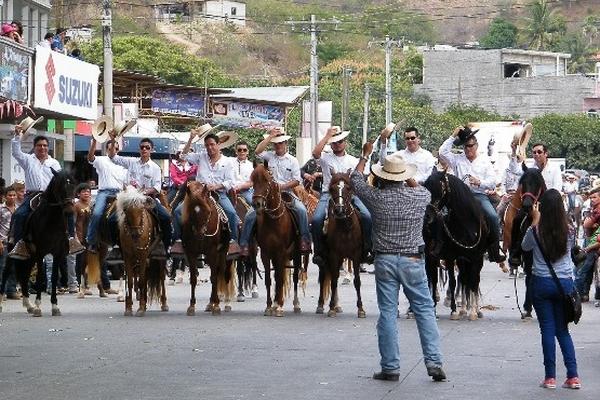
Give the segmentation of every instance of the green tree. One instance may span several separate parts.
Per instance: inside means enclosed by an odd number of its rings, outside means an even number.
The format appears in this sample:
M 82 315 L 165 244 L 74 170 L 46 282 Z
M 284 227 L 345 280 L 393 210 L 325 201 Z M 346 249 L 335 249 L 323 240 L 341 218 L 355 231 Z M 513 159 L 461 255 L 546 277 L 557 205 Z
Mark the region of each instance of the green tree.
M 569 63 L 568 70 L 569 73 L 587 73 L 593 71 L 593 64 L 589 58 L 591 52 L 589 48 L 586 44 L 586 41 L 582 33 L 569 33 L 563 37 L 560 48 L 563 51 L 571 54 L 571 59 Z
M 406 9 L 399 2 L 389 2 L 388 4 L 367 6 L 363 12 L 362 19 L 362 27 L 361 32 L 377 38 L 381 38 L 387 35 L 393 38 L 400 39 L 418 44 L 434 42 L 437 36 L 433 25 L 427 17 L 417 14 Z
M 527 20 L 526 34 L 529 48 L 537 50 L 550 50 L 559 43 L 562 36 L 566 31 L 566 23 L 563 17 L 556 10 L 551 8 L 547 0 L 536 0 L 528 5 L 530 16 Z
M 490 48 L 511 48 L 516 46 L 518 29 L 514 24 L 509 21 L 502 18 L 495 18 L 490 24 L 488 32 L 481 38 L 480 43 L 483 47 Z

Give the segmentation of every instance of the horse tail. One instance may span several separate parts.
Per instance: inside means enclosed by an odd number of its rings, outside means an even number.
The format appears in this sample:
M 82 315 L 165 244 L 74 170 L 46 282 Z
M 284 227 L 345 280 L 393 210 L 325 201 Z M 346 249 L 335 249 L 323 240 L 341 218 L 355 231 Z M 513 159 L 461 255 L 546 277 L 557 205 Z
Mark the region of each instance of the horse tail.
M 150 260 L 148 265 L 147 272 L 148 303 L 151 304 L 155 300 L 159 301 L 162 294 L 162 283 L 165 278 L 165 269 L 162 261 L 156 260 Z
M 228 261 L 225 263 L 225 268 L 218 268 L 217 273 L 217 293 L 223 294 L 225 299 L 231 299 L 235 294 L 236 289 L 236 285 L 235 281 L 236 273 L 233 261 Z
M 100 281 L 100 258 L 98 253 L 86 252 L 85 254 L 87 263 L 86 264 L 87 279 L 89 284 L 93 285 Z
M 309 256 L 307 255 L 302 255 L 301 258 L 302 266 L 299 273 L 299 278 L 301 286 L 303 293 L 304 296 L 306 296 L 306 290 L 308 278 L 308 272 Z
M 324 303 L 326 303 L 329 298 L 331 294 L 331 289 L 332 275 L 328 268 L 324 268 L 323 271 L 324 276 L 322 285 L 323 299 Z

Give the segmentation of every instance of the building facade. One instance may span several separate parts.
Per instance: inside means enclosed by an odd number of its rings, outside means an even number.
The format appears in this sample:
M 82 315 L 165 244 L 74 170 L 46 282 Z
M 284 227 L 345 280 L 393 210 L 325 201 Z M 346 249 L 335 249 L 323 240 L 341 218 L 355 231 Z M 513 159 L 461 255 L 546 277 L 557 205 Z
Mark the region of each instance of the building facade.
M 0 16 L 2 23 L 9 23 L 13 21 L 20 21 L 23 25 L 23 37 L 25 41 L 25 45 L 29 47 L 34 47 L 37 43 L 41 41 L 48 30 L 48 24 L 51 6 L 49 0 L 0 0 Z
M 182 22 L 203 21 L 214 23 L 231 23 L 241 26 L 245 26 L 246 20 L 246 4 L 242 1 L 216 0 L 195 0 L 189 1 L 167 0 L 157 0 L 153 7 L 156 20 L 164 22 L 170 22 L 178 20 Z

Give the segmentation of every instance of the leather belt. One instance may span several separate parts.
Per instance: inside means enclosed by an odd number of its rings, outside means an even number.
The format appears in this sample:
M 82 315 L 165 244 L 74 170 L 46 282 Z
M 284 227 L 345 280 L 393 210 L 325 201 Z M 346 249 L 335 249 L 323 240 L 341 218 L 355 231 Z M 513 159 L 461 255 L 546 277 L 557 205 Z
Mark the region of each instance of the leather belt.
M 404 257 L 413 258 L 422 258 L 424 254 L 417 252 L 385 252 L 377 251 L 376 250 L 375 255 L 396 255 Z

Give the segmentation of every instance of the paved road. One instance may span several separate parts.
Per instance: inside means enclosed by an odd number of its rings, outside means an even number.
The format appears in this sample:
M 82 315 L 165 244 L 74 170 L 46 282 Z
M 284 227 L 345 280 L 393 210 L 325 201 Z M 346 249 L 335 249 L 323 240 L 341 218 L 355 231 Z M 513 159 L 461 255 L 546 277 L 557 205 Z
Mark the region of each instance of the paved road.
M 63 317 L 50 317 L 49 297 L 44 297 L 44 317 L 34 318 L 24 313 L 19 301 L 8 301 L 0 318 L 0 399 L 22 398 L 71 399 L 345 399 L 543 399 L 550 398 L 595 399 L 600 391 L 600 343 L 599 336 L 600 309 L 585 303 L 583 321 L 572 329 L 583 387 L 581 391 L 545 390 L 538 387 L 543 371 L 539 330 L 536 322 L 522 322 L 515 308 L 513 281 L 490 264 L 484 267 L 482 288 L 484 305 L 494 305 L 495 311 L 484 310 L 485 318 L 478 321 L 450 321 L 446 307 L 438 306 L 448 382 L 434 383 L 426 376 L 414 321 L 399 319 L 402 361 L 400 383 L 373 381 L 370 375 L 379 368 L 375 327 L 377 316 L 373 275 L 361 274 L 367 319 L 357 319 L 353 286 L 341 286 L 340 300 L 345 312 L 332 319 L 315 313 L 317 295 L 316 268 L 311 265 L 306 297 L 301 298 L 302 314 L 294 314 L 289 301 L 284 318 L 264 317 L 264 288 L 260 291 L 261 298 L 233 304 L 233 312 L 216 316 L 201 312 L 192 318 L 185 315 L 189 294 L 189 283 L 168 287 L 170 311 L 163 314 L 155 303 L 144 318 L 123 317 L 123 303 L 116 303 L 115 297 L 77 299 L 72 294 L 58 297 Z M 201 310 L 208 299 L 209 285 L 202 282 L 198 293 Z M 564 377 L 564 366 L 558 365 L 558 378 Z M 201 277 L 206 278 L 207 270 L 201 270 Z

